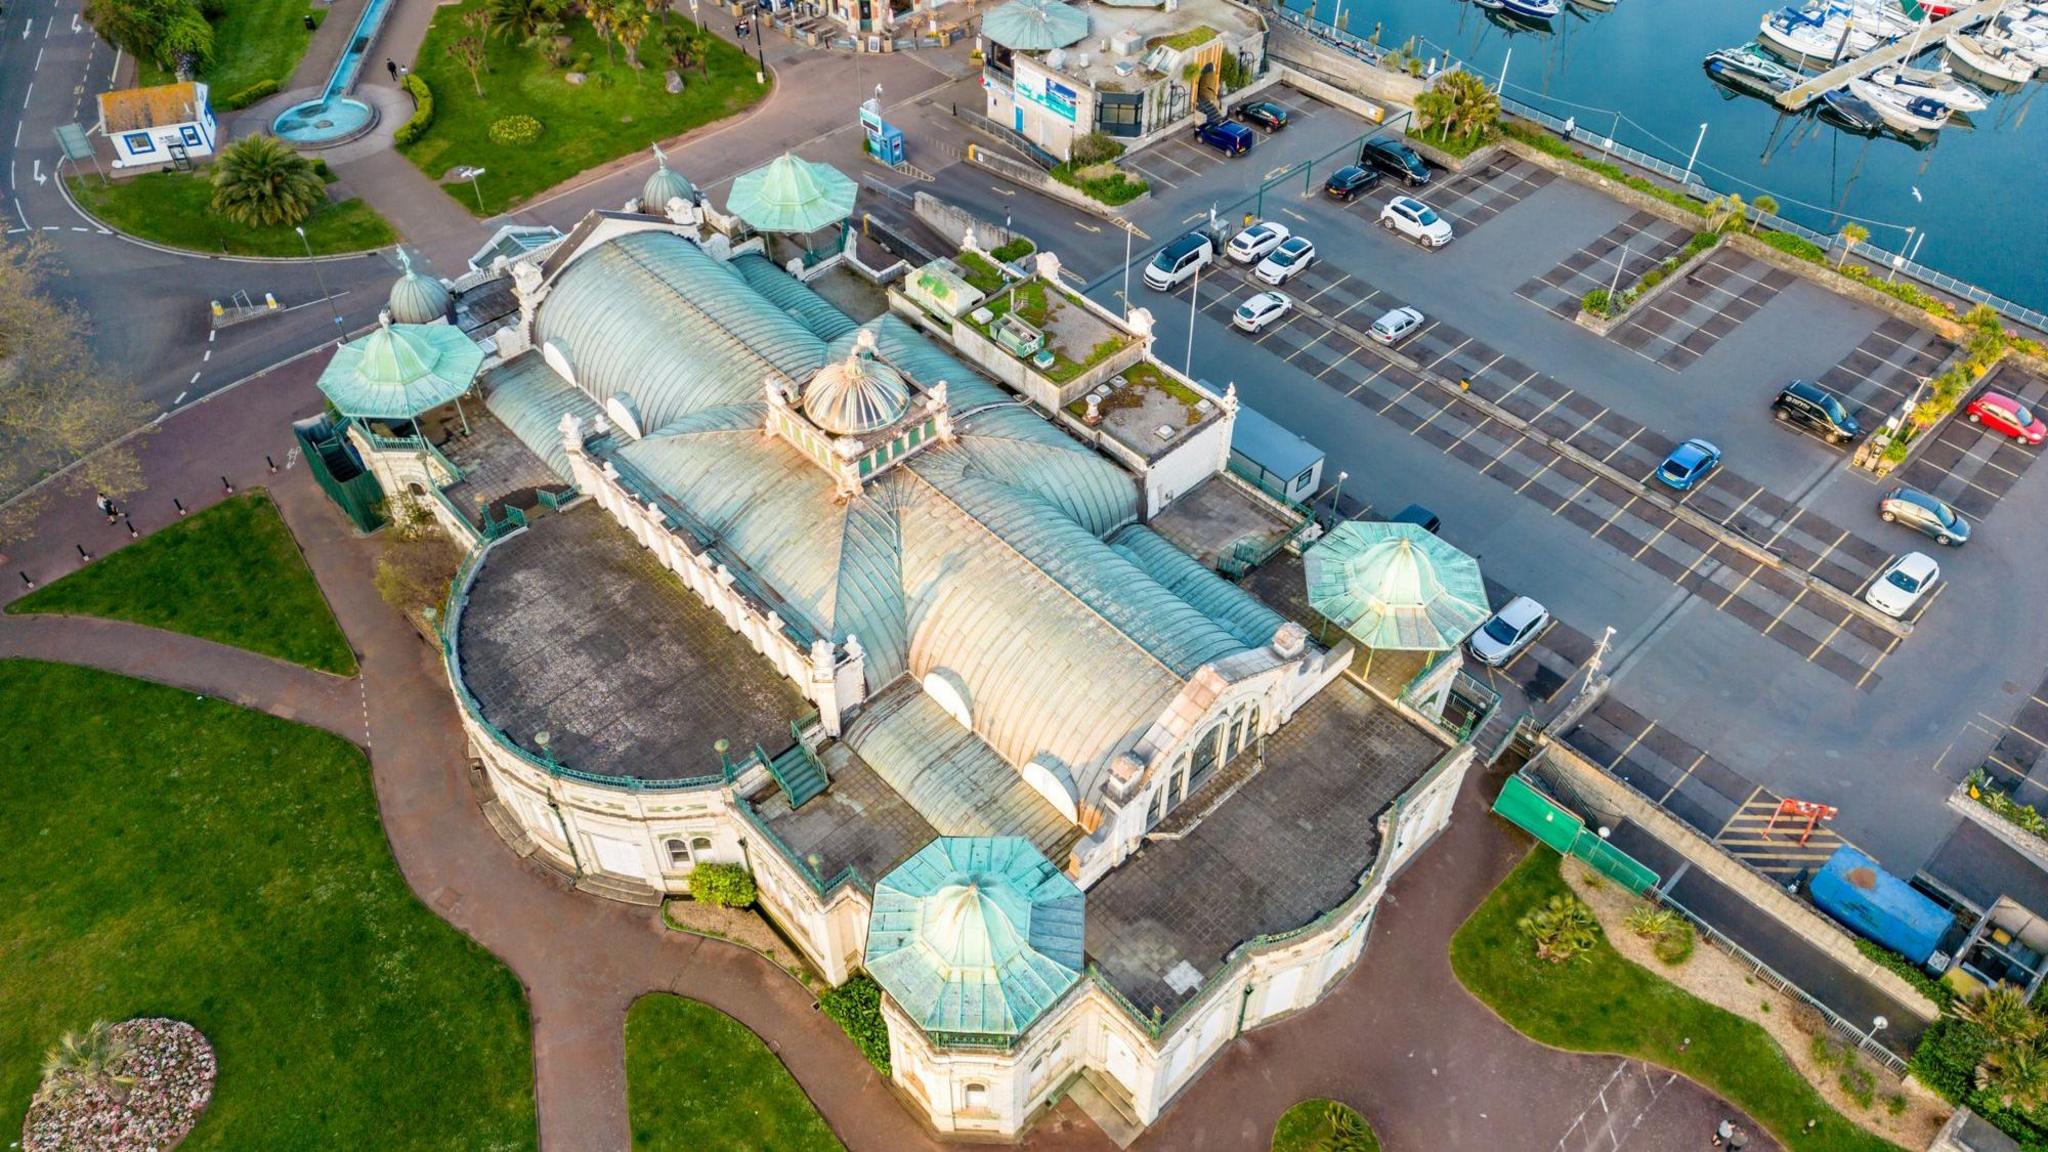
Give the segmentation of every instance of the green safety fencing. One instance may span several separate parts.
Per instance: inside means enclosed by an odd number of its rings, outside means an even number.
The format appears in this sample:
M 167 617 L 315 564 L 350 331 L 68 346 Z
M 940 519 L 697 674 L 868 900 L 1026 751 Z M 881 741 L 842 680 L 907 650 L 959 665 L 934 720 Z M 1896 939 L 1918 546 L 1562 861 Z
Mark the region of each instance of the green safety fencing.
M 1519 774 L 1509 777 L 1493 806 L 1493 811 L 1562 854 L 1576 856 L 1601 873 L 1639 896 L 1657 886 L 1659 875 L 1607 841 L 1595 830 L 1587 828 L 1584 820 L 1549 797 Z
M 320 487 L 344 512 L 359 531 L 372 532 L 384 523 L 385 496 L 376 478 L 364 467 L 344 434 L 344 425 L 322 416 L 293 423 L 293 431 L 302 455 Z

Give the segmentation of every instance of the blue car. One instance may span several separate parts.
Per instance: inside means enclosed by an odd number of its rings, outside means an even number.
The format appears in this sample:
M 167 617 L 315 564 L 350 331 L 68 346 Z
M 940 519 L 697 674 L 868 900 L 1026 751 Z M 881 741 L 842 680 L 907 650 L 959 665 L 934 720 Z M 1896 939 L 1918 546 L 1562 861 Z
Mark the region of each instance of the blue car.
M 1666 486 L 1678 491 L 1688 491 L 1700 483 L 1721 464 L 1722 453 L 1714 444 L 1695 437 L 1675 448 L 1657 470 L 1656 477 Z

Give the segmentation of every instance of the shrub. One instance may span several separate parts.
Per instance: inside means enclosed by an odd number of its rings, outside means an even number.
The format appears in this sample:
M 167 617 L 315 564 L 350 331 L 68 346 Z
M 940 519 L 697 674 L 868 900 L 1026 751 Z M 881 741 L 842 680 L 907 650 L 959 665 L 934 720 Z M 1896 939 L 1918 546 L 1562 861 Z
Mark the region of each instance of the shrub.
M 1818 264 L 1826 261 L 1825 251 L 1818 245 L 1793 234 L 1774 231 L 1762 231 L 1756 235 L 1760 241 L 1767 245 L 1800 259 Z
M 402 86 L 415 100 L 415 112 L 394 134 L 394 142 L 401 146 L 413 144 L 424 136 L 433 123 L 435 112 L 434 100 L 430 87 L 416 72 L 406 74 Z
M 543 131 L 542 122 L 528 114 L 514 114 L 496 120 L 488 127 L 488 136 L 495 143 L 514 146 L 531 144 L 538 140 Z
M 1050 172 L 1054 179 L 1078 189 L 1090 197 L 1110 206 L 1126 204 L 1149 192 L 1149 184 L 1144 180 L 1131 178 L 1127 173 L 1107 165 L 1085 166 L 1078 171 L 1070 161 L 1056 166 Z
M 1080 167 L 1112 161 L 1122 155 L 1126 146 L 1114 138 L 1100 132 L 1090 132 L 1075 140 L 1071 152 L 1071 163 Z
M 1674 930 L 1681 921 L 1675 912 L 1646 903 L 1641 903 L 1631 910 L 1624 923 L 1630 932 L 1643 939 L 1658 939 Z
M 746 908 L 753 905 L 758 895 L 754 879 L 743 866 L 731 864 L 704 863 L 696 866 L 689 876 L 690 896 L 700 903 L 722 908 Z
M 1598 922 L 1590 908 L 1575 896 L 1558 894 L 1517 920 L 1517 930 L 1531 942 L 1537 957 L 1551 963 L 1565 963 L 1578 957 L 1593 947 L 1600 939 Z
M 1897 975 L 1934 1002 L 1938 1007 L 1946 1007 L 1955 1000 L 1955 992 L 1949 986 L 1930 976 L 1919 966 L 1914 964 L 1905 956 L 1866 939 L 1858 938 L 1855 942 L 1857 949 L 1867 958 Z
M 853 1041 L 870 1063 L 887 1078 L 891 1073 L 888 1031 L 880 1009 L 880 986 L 865 973 L 856 975 L 820 998 L 819 1006 Z
M 1592 315 L 1601 316 L 1610 315 L 1612 300 L 1608 289 L 1594 289 L 1589 291 L 1582 297 L 1581 306 L 1582 310 Z
M 248 107 L 279 91 L 279 83 L 274 79 L 266 78 L 233 93 L 211 101 L 216 111 L 232 111 Z
M 992 250 L 989 254 L 999 262 L 1010 263 L 1030 255 L 1035 251 L 1035 245 L 1027 237 L 1017 236 L 1008 242 Z
M 1961 1104 L 1973 1089 L 1976 1069 L 1990 1046 L 1990 1038 L 1978 1027 L 1952 1016 L 1944 1016 L 1924 1033 L 1911 1058 L 1911 1069 L 1914 1077 L 1951 1103 Z
M 1666 965 L 1675 967 L 1684 963 L 1693 954 L 1696 937 L 1691 924 L 1681 920 L 1668 931 L 1658 937 L 1654 949 L 1657 958 Z

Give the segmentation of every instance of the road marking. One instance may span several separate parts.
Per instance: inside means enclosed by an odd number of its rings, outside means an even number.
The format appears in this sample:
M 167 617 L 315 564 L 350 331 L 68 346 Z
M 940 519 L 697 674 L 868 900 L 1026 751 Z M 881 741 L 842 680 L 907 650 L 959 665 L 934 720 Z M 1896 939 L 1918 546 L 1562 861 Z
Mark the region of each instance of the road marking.
M 173 407 L 175 407 L 179 404 L 182 403 L 188 393 L 187 391 L 181 391 L 173 401 Z
M 39 71 L 46 48 L 39 47 L 38 54 L 35 64 L 31 71 Z
M 204 353 L 202 359 L 202 364 L 210 360 L 212 349 L 208 348 Z
M 1000 195 L 1007 197 L 1012 197 L 1016 194 L 1014 190 L 1005 189 L 991 184 L 990 189 Z
M 1261 179 L 1265 181 L 1270 181 L 1279 175 L 1287 171 L 1292 165 L 1281 165 L 1273 168 L 1267 171 Z
M 208 342 L 212 343 L 217 335 L 217 329 L 213 330 L 209 330 L 208 338 Z
M 90 229 L 84 226 L 71 226 L 71 230 L 75 232 L 88 232 Z
M 196 381 L 200 378 L 201 372 L 195 371 L 187 385 L 196 383 Z
M 29 106 L 30 99 L 32 96 L 33 84 L 33 80 L 31 80 L 26 91 L 23 106 L 24 112 Z
M 1307 218 L 1289 208 L 1282 207 L 1281 211 L 1285 214 L 1296 219 L 1304 223 L 1308 222 Z
M 1077 220 L 1072 221 L 1076 227 L 1092 233 L 1099 233 L 1103 230 L 1098 226 L 1092 226 Z
M 14 136 L 13 146 L 19 148 L 21 133 L 26 120 L 17 122 L 17 127 Z

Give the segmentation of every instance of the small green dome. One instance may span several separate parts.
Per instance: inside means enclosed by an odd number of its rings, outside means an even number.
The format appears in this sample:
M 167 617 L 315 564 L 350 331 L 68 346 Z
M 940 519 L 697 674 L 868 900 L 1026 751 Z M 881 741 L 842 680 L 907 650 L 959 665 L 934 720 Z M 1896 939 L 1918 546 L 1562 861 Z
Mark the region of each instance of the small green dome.
M 450 290 L 437 279 L 421 275 L 412 265 L 410 255 L 400 246 L 398 257 L 405 274 L 393 284 L 388 297 L 387 308 L 393 322 L 404 324 L 425 324 L 447 319 L 452 308 L 453 300 Z
M 641 212 L 649 214 L 663 214 L 671 200 L 680 199 L 693 204 L 698 200 L 698 191 L 689 180 L 669 167 L 663 159 L 645 183 L 641 193 Z

